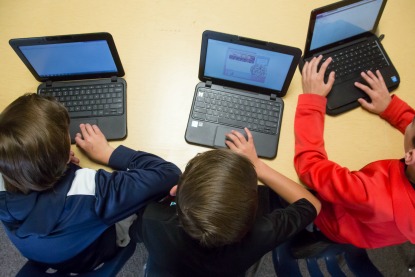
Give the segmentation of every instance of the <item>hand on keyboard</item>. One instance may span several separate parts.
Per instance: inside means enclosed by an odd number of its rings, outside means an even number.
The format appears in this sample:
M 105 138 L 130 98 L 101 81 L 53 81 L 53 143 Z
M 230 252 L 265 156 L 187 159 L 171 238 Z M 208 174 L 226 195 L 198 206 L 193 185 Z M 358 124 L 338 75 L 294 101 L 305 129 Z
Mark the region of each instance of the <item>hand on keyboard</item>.
M 109 159 L 114 149 L 109 145 L 105 136 L 101 131 L 97 125 L 84 124 L 80 124 L 81 133 L 77 133 L 75 139 L 77 146 L 81 148 L 88 156 L 88 157 L 101 164 L 108 165 Z
M 327 96 L 331 89 L 333 85 L 335 78 L 335 73 L 333 72 L 330 73 L 327 83 L 325 82 L 324 78 L 327 68 L 333 59 L 329 58 L 324 62 L 322 63 L 320 69 L 318 69 L 318 66 L 321 61 L 323 57 L 320 55 L 318 58 L 314 57 L 310 62 L 306 62 L 303 68 L 302 73 L 302 83 L 303 93 L 310 93 L 319 95 L 323 96 Z
M 371 101 L 370 103 L 362 98 L 358 99 L 358 100 L 362 107 L 372 113 L 379 114 L 383 112 L 388 106 L 391 101 L 391 97 L 385 83 L 383 78 L 379 70 L 376 70 L 376 76 L 373 72 L 369 71 L 367 73 L 363 72 L 361 74 L 362 78 L 369 84 L 369 86 L 356 82 L 355 81 L 355 86 L 359 88 L 365 92 L 370 97 Z

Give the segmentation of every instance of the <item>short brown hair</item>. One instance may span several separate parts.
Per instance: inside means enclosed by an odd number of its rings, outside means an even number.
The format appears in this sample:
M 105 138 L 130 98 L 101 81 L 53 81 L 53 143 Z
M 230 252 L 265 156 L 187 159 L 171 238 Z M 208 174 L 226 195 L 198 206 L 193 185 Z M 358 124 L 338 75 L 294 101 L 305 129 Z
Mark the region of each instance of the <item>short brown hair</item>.
M 54 183 L 63 175 L 66 169 L 70 150 L 69 127 L 69 117 L 65 107 L 52 98 L 44 97 L 34 94 L 26 94 L 13 101 L 0 115 L 0 172 L 3 176 L 5 183 L 6 190 L 10 192 L 18 192 L 27 193 L 31 191 L 39 191 L 46 190 L 53 187 Z
M 224 149 L 207 151 L 194 157 L 187 165 L 184 172 L 179 181 L 177 196 L 177 207 L 180 224 L 189 235 L 200 242 L 204 247 L 218 247 L 238 242 L 252 227 L 255 219 L 258 202 L 257 187 L 257 175 L 254 167 L 248 159 L 229 150 Z

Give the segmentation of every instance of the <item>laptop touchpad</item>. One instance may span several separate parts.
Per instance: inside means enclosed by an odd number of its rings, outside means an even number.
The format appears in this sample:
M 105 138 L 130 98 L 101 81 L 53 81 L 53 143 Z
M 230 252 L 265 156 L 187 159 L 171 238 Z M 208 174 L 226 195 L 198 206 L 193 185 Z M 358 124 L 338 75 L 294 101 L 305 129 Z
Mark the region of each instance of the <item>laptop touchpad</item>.
M 98 121 L 95 119 L 88 119 L 82 118 L 84 119 L 71 119 L 70 126 L 71 143 L 75 143 L 74 138 L 76 134 L 77 133 L 81 133 L 81 131 L 79 127 L 80 124 L 86 124 L 88 123 L 92 125 L 98 125 Z
M 352 102 L 357 101 L 358 98 L 367 98 L 367 94 L 366 94 L 362 91 L 356 87 L 355 87 L 353 83 L 344 83 L 334 87 L 333 88 L 332 92 L 327 96 L 328 101 L 327 105 L 329 109 L 335 109 L 348 104 Z
M 226 134 L 230 133 L 233 130 L 237 131 L 244 135 L 246 139 L 246 134 L 244 130 L 242 129 L 234 128 L 230 127 L 226 127 L 218 126 L 216 132 L 214 143 L 214 147 L 227 147 L 227 145 L 225 143 L 226 138 Z

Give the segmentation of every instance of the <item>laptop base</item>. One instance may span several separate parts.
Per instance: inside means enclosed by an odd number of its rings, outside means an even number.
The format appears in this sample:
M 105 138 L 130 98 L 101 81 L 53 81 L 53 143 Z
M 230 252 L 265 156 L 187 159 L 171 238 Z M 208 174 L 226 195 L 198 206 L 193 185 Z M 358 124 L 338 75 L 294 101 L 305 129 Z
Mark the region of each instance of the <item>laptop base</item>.
M 234 130 L 238 131 L 246 136 L 245 131 L 239 128 L 228 126 L 219 126 L 216 124 L 204 121 L 200 121 L 190 118 L 189 119 L 185 135 L 185 139 L 187 143 L 208 147 L 213 148 L 226 148 L 225 139 L 226 141 L 226 134 Z M 265 134 L 253 131 L 251 131 L 253 137 L 256 150 L 259 157 L 268 159 L 272 159 L 276 157 L 279 138 L 270 140 L 270 135 Z

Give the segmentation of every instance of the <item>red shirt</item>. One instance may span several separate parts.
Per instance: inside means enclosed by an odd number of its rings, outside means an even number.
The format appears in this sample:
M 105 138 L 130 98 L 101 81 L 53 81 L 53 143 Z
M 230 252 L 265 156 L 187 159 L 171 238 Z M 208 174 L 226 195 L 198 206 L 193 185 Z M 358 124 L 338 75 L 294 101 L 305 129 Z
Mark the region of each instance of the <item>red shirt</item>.
M 377 161 L 369 164 L 357 171 L 352 171 L 329 160 L 325 151 L 323 138 L 326 98 L 312 94 L 301 94 L 299 98 L 295 119 L 295 153 L 294 162 L 297 173 L 302 182 L 311 189 L 316 191 L 322 203 L 322 209 L 315 222 L 318 228 L 331 240 L 341 243 L 349 243 L 361 248 L 375 248 L 404 243 L 409 240 L 411 243 L 415 243 L 415 191 L 406 177 L 404 163 L 397 159 Z M 415 115 L 415 110 L 410 107 L 396 96 L 393 96 L 392 101 L 388 107 L 380 116 L 403 133 L 408 124 L 412 121 Z

